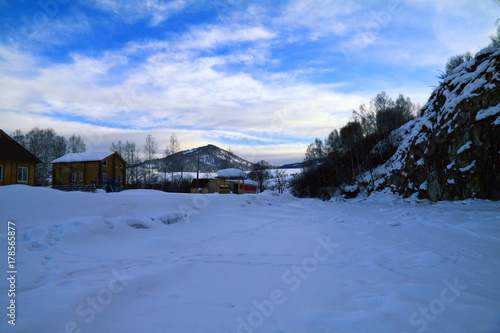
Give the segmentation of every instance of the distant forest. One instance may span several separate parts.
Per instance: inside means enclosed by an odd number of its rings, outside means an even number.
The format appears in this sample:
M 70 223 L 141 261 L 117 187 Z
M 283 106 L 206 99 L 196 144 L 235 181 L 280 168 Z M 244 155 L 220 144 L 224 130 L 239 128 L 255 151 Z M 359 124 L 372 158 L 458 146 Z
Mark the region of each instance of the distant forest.
M 387 138 L 392 131 L 411 120 L 415 118 L 420 106 L 413 103 L 410 98 L 400 94 L 396 100 L 389 97 L 384 91 L 375 96 L 368 105 L 362 104 L 358 110 L 353 110 L 351 119 L 339 130 L 335 129 L 323 140 L 317 138 L 307 148 L 304 163 L 304 169 L 292 182 L 292 193 L 299 197 L 318 197 L 327 199 L 336 194 L 341 186 L 352 182 L 359 173 L 364 170 L 370 170 L 387 160 L 395 152 L 395 148 L 382 150 L 377 154 L 369 154 L 377 144 Z

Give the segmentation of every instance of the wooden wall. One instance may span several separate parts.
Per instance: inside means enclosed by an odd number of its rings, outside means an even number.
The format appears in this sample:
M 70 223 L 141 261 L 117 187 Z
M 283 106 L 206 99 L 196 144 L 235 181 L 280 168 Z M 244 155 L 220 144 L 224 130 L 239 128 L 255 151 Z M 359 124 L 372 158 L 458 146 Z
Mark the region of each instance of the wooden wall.
M 34 186 L 35 184 L 35 175 L 36 167 L 35 163 L 16 161 L 4 160 L 0 160 L 0 163 L 3 167 L 3 171 L 2 180 L 0 181 L 0 185 L 23 184 Z M 17 179 L 18 167 L 28 167 L 28 182 L 18 182 Z

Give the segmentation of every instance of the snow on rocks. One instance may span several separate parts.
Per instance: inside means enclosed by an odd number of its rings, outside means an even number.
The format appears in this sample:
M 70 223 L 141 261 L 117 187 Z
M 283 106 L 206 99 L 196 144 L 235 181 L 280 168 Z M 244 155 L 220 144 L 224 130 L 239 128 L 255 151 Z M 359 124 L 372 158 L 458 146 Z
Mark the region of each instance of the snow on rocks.
M 496 170 L 500 162 L 498 140 L 500 104 L 500 46 L 482 50 L 471 60 L 456 68 L 434 91 L 417 118 L 409 122 L 392 133 L 405 133 L 394 154 L 383 166 L 373 170 L 374 179 L 371 183 L 381 184 L 375 190 L 385 187 L 392 187 L 408 196 L 417 193 L 432 200 L 454 200 L 473 197 L 497 199 L 499 182 Z M 422 183 L 427 180 L 426 189 L 413 185 Z M 377 181 L 382 177 L 386 180 L 383 184 Z M 458 170 L 462 173 L 457 177 Z M 454 179 L 452 184 L 449 179 Z
M 465 151 L 466 150 L 471 148 L 472 142 L 473 141 L 469 141 L 461 147 L 457 152 L 457 156 L 458 155 Z
M 478 120 L 478 121 L 489 117 L 494 116 L 500 113 L 500 102 L 498 105 L 490 107 L 486 109 L 479 111 L 476 116 L 476 120 Z

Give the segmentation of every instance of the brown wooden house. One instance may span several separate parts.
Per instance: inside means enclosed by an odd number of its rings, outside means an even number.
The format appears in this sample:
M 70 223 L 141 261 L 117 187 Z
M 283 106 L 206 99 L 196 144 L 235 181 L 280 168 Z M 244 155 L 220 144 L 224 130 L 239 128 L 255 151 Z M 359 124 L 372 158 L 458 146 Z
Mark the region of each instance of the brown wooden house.
M 217 179 L 193 179 L 191 186 L 191 193 L 217 193 L 226 194 L 228 193 L 239 194 L 249 193 L 253 194 L 257 193 L 257 189 L 258 183 L 252 180 L 248 180 L 244 171 L 237 169 L 225 169 L 217 171 Z
M 202 179 L 193 179 L 190 188 L 191 186 L 191 193 L 218 193 L 220 185 L 218 180 L 214 179 L 211 179 L 206 178 Z
M 103 189 L 107 192 L 118 192 L 126 188 L 126 163 L 122 157 L 116 152 L 94 152 L 92 153 L 75 153 L 67 154 L 51 162 L 52 166 L 52 184 L 53 188 L 67 191 Z
M 0 185 L 22 184 L 34 186 L 35 184 L 35 176 L 36 164 L 42 163 L 39 159 L 14 140 L 2 130 L 0 130 Z

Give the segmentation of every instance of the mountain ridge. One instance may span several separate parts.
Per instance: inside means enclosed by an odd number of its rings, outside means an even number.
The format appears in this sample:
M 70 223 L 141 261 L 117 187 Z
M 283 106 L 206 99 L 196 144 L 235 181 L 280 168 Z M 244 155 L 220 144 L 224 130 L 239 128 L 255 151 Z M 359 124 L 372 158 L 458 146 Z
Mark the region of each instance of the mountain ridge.
M 211 144 L 200 147 L 184 150 L 160 159 L 155 159 L 154 162 L 158 164 L 161 169 L 162 165 L 167 167 L 168 172 L 196 172 L 198 169 L 198 157 L 199 159 L 199 171 L 204 173 L 215 172 L 220 169 L 231 168 L 231 167 L 249 171 L 254 163 L 248 161 L 238 156 L 232 152 Z

